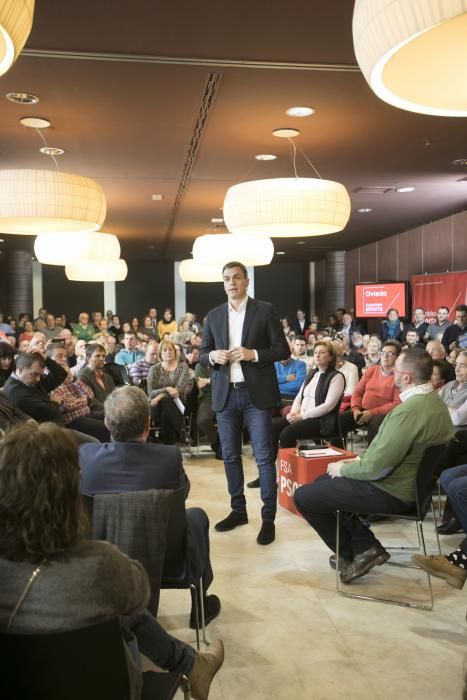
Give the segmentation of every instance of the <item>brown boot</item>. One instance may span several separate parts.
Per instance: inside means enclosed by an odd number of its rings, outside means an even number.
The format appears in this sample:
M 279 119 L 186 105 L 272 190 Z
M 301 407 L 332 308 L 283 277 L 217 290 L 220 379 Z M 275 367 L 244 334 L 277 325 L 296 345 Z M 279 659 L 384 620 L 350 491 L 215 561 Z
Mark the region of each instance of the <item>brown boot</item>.
M 451 586 L 458 589 L 462 589 L 467 578 L 467 570 L 453 564 L 443 555 L 432 555 L 426 556 L 415 554 L 411 558 L 418 566 L 431 575 L 443 579 Z
M 210 686 L 213 678 L 223 663 L 224 659 L 224 649 L 222 640 L 217 640 L 211 647 L 209 651 L 205 652 L 196 652 L 192 669 L 188 676 L 190 683 L 192 697 L 196 700 L 207 700 Z

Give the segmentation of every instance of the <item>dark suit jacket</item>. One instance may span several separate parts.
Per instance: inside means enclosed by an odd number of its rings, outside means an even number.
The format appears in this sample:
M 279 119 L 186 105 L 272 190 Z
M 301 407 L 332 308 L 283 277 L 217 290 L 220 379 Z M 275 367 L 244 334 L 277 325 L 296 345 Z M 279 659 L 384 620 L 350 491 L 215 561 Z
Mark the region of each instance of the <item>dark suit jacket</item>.
M 11 374 L 3 388 L 4 393 L 15 408 L 25 413 L 39 422 L 44 421 L 52 421 L 64 426 L 64 422 L 58 404 L 51 401 L 48 394 L 65 380 L 67 376 L 67 372 L 63 368 L 50 358 L 46 358 L 46 367 L 49 373 L 43 375 L 37 384 L 29 386 L 17 379 Z
M 273 306 L 269 303 L 249 298 L 247 303 L 242 334 L 242 346 L 258 352 L 258 362 L 241 362 L 242 370 L 252 402 L 259 409 L 272 408 L 280 404 L 280 395 L 274 366 L 274 362 L 287 359 L 290 355 L 290 350 L 282 329 L 279 318 Z M 209 353 L 215 349 L 229 349 L 228 312 L 228 303 L 224 303 L 210 311 L 207 316 L 200 353 L 200 363 L 209 367 Z M 221 411 L 225 405 L 229 389 L 230 365 L 214 365 L 212 375 L 212 402 L 214 411 Z
M 126 442 L 98 443 L 86 443 L 81 445 L 79 457 L 81 469 L 81 492 L 88 495 L 167 489 L 184 488 L 187 497 L 190 486 L 189 481 L 184 470 L 180 451 L 177 447 L 150 443 Z

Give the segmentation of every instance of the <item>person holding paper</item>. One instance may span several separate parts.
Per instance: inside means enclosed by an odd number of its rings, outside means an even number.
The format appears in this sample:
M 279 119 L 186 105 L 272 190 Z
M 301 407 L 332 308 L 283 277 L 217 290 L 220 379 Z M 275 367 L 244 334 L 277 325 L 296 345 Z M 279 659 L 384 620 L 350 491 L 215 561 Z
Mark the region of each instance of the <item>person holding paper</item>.
M 147 388 L 151 409 L 151 415 L 154 422 L 160 424 L 160 440 L 165 444 L 174 444 L 176 434 L 182 443 L 186 440 L 183 415 L 184 411 L 184 400 L 191 390 L 193 383 L 188 366 L 185 362 L 178 362 L 174 344 L 167 340 L 161 343 L 159 347 L 159 356 L 160 362 L 151 367 L 147 381 Z

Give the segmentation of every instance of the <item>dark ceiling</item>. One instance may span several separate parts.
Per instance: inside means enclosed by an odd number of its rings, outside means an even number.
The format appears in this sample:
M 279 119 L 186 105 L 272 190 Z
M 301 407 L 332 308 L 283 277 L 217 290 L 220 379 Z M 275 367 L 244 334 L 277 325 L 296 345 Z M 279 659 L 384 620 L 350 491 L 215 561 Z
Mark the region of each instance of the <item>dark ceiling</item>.
M 451 160 L 467 156 L 467 120 L 416 115 L 387 106 L 372 93 L 355 63 L 351 30 L 353 0 L 248 0 L 179 0 L 172 2 L 105 0 L 36 0 L 34 27 L 22 56 L 0 82 L 0 141 L 1 167 L 54 167 L 49 158 L 39 153 L 40 134 L 19 124 L 22 116 L 42 116 L 52 121 L 52 127 L 43 132 L 48 144 L 66 149 L 59 161 L 59 169 L 93 177 L 104 187 L 109 212 L 103 229 L 118 234 L 126 259 L 188 258 L 195 236 L 213 231 L 212 218 L 220 217 L 226 188 L 239 181 L 293 175 L 288 143 L 271 136 L 274 128 L 292 125 L 302 132 L 296 141 L 324 177 L 344 182 L 352 199 L 352 218 L 344 231 L 335 235 L 305 239 L 305 244 L 297 245 L 298 239 L 275 239 L 275 248 L 286 252 L 282 259 L 319 259 L 327 250 L 351 248 L 460 211 L 467 206 L 467 168 L 451 166 Z M 31 92 L 41 98 L 37 106 L 14 105 L 2 97 L 12 91 Z M 315 107 L 316 115 L 305 119 L 289 118 L 284 111 L 295 104 Z M 311 168 L 299 153 L 298 174 L 313 177 Z M 277 161 L 258 162 L 253 157 L 259 153 L 277 153 Z M 415 186 L 415 192 L 400 195 L 394 188 L 406 185 Z M 358 188 L 386 188 L 386 194 L 370 194 Z M 356 212 L 362 206 L 374 209 L 369 215 Z M 162 194 L 162 201 L 152 201 L 152 194 Z M 19 237 L 5 237 L 5 247 Z

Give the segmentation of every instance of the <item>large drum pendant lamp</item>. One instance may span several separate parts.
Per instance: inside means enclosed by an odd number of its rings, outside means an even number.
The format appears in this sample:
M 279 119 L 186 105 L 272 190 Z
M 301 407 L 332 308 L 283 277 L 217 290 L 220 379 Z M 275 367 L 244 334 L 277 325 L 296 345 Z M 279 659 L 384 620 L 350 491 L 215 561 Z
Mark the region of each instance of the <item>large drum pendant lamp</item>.
M 94 231 L 99 229 L 104 221 L 106 213 L 106 200 L 102 189 L 99 184 L 90 178 L 68 173 L 44 170 L 0 170 L 0 233 L 10 234 L 36 235 L 42 233 L 68 233 L 76 231 Z
M 306 178 L 296 177 L 259 180 L 240 183 L 233 186 L 227 191 L 223 209 L 224 219 L 227 228 L 234 233 L 275 237 L 300 237 L 324 235 L 341 231 L 346 225 L 350 216 L 351 206 L 349 196 L 345 187 L 337 182 L 316 178 Z
M 120 258 L 121 249 L 117 236 L 112 234 L 99 231 L 100 232 L 81 232 L 66 234 L 41 234 L 35 239 L 34 250 L 36 258 L 41 264 L 58 265 L 66 265 L 88 260 L 101 262 L 116 261 Z
M 270 263 L 274 255 L 274 246 L 270 238 L 258 236 L 254 237 L 240 234 L 225 233 L 223 234 L 208 234 L 197 237 L 193 246 L 193 259 L 198 262 L 224 264 L 230 261 L 239 261 L 247 267 L 266 265 Z
M 192 259 L 186 259 L 181 261 L 179 267 L 179 275 L 184 282 L 222 282 L 222 265 L 209 263 L 200 263 Z
M 363 74 L 373 91 L 383 100 L 401 109 L 430 115 L 467 117 L 467 0 L 356 0 L 353 18 L 353 38 L 356 57 Z
M 72 281 L 95 282 L 118 281 L 123 281 L 127 276 L 128 270 L 125 260 L 121 259 L 115 261 L 100 262 L 98 261 L 85 261 L 65 266 L 65 273 L 68 280 Z
M 35 0 L 0 0 L 0 76 L 6 73 L 17 58 L 24 46 L 32 29 L 33 17 Z

